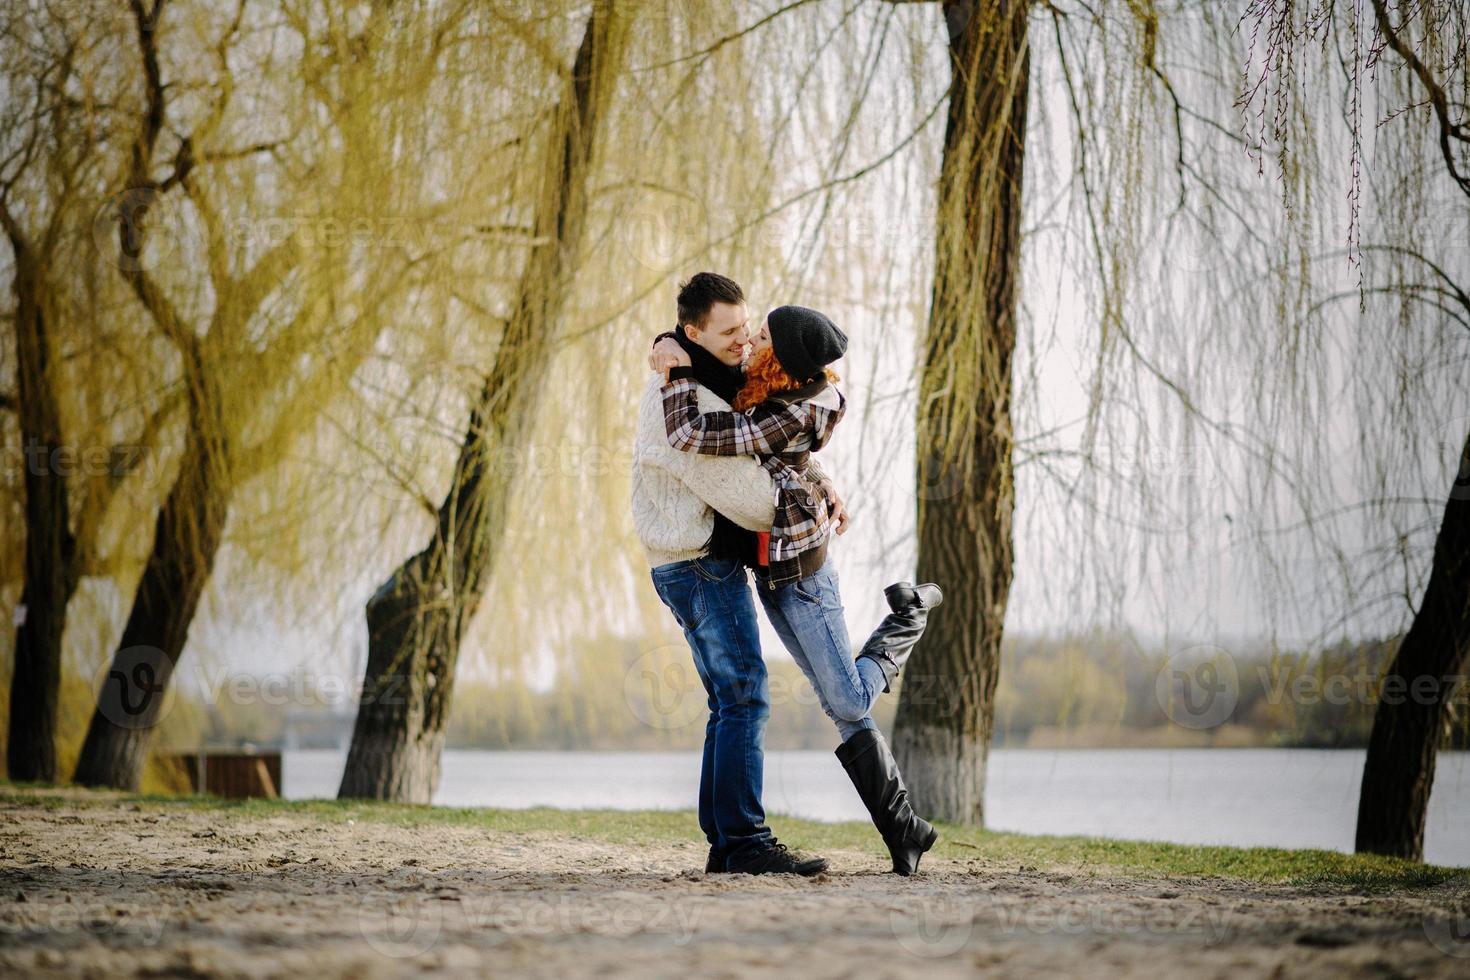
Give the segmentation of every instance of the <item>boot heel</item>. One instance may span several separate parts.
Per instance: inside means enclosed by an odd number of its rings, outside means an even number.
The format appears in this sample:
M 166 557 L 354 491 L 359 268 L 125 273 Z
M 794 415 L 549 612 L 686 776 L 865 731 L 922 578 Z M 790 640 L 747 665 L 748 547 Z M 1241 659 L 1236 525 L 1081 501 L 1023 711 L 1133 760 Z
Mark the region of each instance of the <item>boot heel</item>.
M 894 861 L 893 872 L 901 876 L 911 876 L 918 871 L 921 858 L 937 843 L 939 836 L 937 829 L 928 824 L 928 830 L 921 835 L 916 847 L 902 848 L 889 848 Z

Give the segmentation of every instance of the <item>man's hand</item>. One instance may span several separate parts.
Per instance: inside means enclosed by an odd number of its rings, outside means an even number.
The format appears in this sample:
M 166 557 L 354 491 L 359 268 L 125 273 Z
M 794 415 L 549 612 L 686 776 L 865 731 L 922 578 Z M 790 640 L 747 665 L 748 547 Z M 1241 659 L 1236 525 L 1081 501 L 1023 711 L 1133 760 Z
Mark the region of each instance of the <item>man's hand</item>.
M 834 485 L 829 481 L 823 481 L 820 486 L 828 501 L 829 513 L 836 522 L 835 533 L 839 535 L 846 533 L 850 520 L 850 516 L 842 499 L 837 493 Z
M 692 361 L 679 343 L 671 338 L 666 337 L 654 345 L 649 357 L 649 365 L 651 369 L 663 375 L 666 379 L 671 368 L 677 366 L 690 366 Z

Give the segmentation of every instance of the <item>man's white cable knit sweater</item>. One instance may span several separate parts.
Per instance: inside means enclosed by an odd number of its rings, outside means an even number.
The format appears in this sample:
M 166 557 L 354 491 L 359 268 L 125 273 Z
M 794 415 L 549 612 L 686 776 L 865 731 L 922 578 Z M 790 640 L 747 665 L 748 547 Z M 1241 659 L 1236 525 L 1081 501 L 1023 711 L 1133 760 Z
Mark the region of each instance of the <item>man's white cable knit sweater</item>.
M 670 445 L 664 421 L 661 375 L 652 373 L 640 403 L 633 453 L 631 500 L 635 528 L 653 567 L 701 556 L 712 532 L 715 509 L 746 530 L 770 531 L 774 515 L 774 488 L 770 475 L 753 456 L 707 456 L 676 450 Z M 730 405 L 703 386 L 698 387 L 699 411 L 731 411 Z

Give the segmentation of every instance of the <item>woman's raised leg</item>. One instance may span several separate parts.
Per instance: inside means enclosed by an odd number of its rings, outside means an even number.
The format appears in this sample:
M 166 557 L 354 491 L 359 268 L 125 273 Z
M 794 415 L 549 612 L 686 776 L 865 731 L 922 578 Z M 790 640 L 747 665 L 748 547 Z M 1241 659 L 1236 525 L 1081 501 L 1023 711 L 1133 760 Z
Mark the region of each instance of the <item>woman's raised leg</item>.
M 895 874 L 910 875 L 916 871 L 921 857 L 937 840 L 937 831 L 913 811 L 903 779 L 885 739 L 870 715 L 870 707 L 892 678 L 883 670 L 884 659 L 878 655 L 852 658 L 835 572 L 827 565 L 812 576 L 774 590 L 757 574 L 757 589 L 772 625 L 815 690 L 826 714 L 834 720 L 843 741 L 835 752 L 889 849 Z M 883 633 L 882 652 L 898 657 L 900 665 L 923 630 L 928 608 L 909 609 L 909 601 L 900 601 L 903 608 L 884 620 L 869 646 Z M 889 589 L 891 606 L 894 602 L 894 589 Z
M 868 717 L 872 706 L 885 687 L 885 676 L 878 662 L 870 659 L 854 660 L 836 575 L 829 562 L 814 574 L 771 590 L 763 575 L 756 575 L 756 589 L 774 627 L 818 694 L 824 711 L 836 722 L 844 737 L 853 729 L 844 730 L 843 722 L 858 723 Z

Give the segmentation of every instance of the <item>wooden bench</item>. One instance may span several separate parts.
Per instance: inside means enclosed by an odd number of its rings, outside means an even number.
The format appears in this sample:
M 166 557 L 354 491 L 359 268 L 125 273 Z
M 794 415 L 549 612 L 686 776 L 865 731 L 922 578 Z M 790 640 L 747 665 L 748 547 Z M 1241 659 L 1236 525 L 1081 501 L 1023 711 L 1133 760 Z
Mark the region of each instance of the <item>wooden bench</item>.
M 281 782 L 281 752 L 218 751 L 210 750 L 174 756 L 187 771 L 191 789 L 195 792 L 205 792 L 225 798 L 279 798 Z

